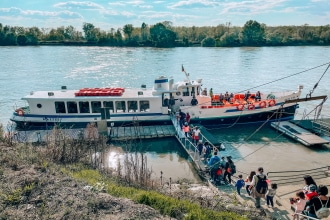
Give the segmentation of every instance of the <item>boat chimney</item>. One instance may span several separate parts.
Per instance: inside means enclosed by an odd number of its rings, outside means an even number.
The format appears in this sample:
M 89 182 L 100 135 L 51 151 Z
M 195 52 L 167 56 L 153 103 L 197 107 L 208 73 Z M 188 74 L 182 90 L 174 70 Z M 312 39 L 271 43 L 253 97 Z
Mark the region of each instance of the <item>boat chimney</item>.
M 154 90 L 160 91 L 169 90 L 169 82 L 168 78 L 164 76 L 160 76 L 160 77 L 155 79 L 154 84 Z
M 61 86 L 61 90 L 66 90 L 67 88 L 67 86 Z
M 298 88 L 299 92 L 300 91 L 303 89 L 303 85 L 299 85 Z

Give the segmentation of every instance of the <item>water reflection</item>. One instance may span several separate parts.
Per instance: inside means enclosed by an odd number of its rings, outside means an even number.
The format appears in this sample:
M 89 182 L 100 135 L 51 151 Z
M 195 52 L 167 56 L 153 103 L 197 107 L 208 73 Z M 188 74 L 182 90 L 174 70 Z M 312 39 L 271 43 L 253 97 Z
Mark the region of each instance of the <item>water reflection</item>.
M 128 148 L 131 144 L 132 148 L 130 149 L 136 149 L 137 151 L 138 158 L 141 158 L 141 153 L 145 154 L 147 161 L 147 166 L 152 172 L 152 178 L 155 179 L 160 178 L 160 173 L 163 172 L 163 178 L 167 179 L 171 178 L 173 182 L 182 179 L 187 179 L 191 181 L 196 183 L 201 181 L 190 161 L 187 154 L 183 151 L 181 147 L 175 138 L 164 138 L 160 139 L 145 139 L 140 142 L 127 144 L 128 143 L 117 143 L 111 146 L 105 153 L 105 166 L 109 168 L 116 169 L 119 161 L 122 166 L 125 160 L 125 152 L 129 152 Z M 134 156 L 135 152 L 130 151 L 132 152 L 128 154 L 129 158 L 132 154 Z

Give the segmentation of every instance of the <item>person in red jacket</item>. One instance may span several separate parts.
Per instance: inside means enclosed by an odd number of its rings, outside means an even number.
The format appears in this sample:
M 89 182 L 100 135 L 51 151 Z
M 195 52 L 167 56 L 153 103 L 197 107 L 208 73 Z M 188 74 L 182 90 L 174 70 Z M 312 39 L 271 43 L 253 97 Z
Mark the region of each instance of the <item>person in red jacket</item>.
M 305 195 L 306 200 L 311 200 L 314 196 L 318 196 L 318 192 L 317 194 L 316 189 L 317 189 L 315 185 L 311 184 L 309 187 L 309 189 L 307 193 Z

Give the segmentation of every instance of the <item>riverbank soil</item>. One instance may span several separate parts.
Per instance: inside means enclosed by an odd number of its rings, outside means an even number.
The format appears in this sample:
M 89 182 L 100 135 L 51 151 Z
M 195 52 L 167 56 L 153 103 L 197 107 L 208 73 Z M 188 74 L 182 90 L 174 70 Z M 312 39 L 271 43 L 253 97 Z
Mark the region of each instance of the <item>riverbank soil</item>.
M 0 143 L 0 219 L 109 219 L 113 220 L 126 219 L 150 219 L 161 220 L 174 219 L 160 214 L 160 212 L 148 206 L 136 203 L 129 199 L 113 197 L 101 190 L 93 190 L 93 186 L 89 186 L 85 183 L 67 175 L 64 171 L 64 166 L 48 162 L 42 158 L 36 151 L 43 148 L 20 145 L 22 146 L 9 145 Z M 243 202 L 238 202 L 233 193 L 218 192 L 214 194 L 203 193 L 218 199 L 217 202 L 223 202 L 223 211 L 232 211 L 238 213 L 244 213 L 247 219 L 272 219 L 267 217 L 262 209 L 257 210 L 251 206 Z M 184 197 L 188 195 L 185 192 L 197 190 L 199 193 L 191 193 L 197 196 L 202 192 L 200 186 L 188 186 L 188 190 L 175 192 L 174 199 L 178 193 Z M 174 188 L 170 189 L 173 193 Z
M 84 183 L 67 176 L 62 172 L 60 167 L 46 162 L 41 162 L 38 158 L 31 156 L 34 152 L 20 152 L 14 147 L 7 147 L 0 143 L 0 219 L 109 219 L 113 220 L 126 219 L 149 219 L 166 220 L 171 218 L 163 216 L 157 211 L 148 206 L 135 203 L 128 199 L 114 197 L 106 193 L 93 191 Z

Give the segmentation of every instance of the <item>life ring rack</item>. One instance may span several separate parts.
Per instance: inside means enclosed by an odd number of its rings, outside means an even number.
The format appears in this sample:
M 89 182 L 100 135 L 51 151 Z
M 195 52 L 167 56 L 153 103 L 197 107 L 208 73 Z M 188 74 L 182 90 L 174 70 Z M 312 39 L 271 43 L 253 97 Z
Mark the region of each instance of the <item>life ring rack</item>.
M 20 116 L 24 116 L 24 112 L 23 109 L 20 108 L 15 110 L 18 115 Z
M 254 110 L 255 109 L 255 105 L 253 104 L 249 104 L 248 106 L 248 110 Z
M 236 110 L 242 111 L 244 109 L 244 105 L 243 104 L 239 104 L 236 108 L 238 109 Z
M 267 104 L 266 101 L 261 101 L 259 104 L 260 109 L 261 108 L 265 108 Z
M 270 107 L 275 106 L 276 102 L 274 99 L 268 101 L 268 106 Z

